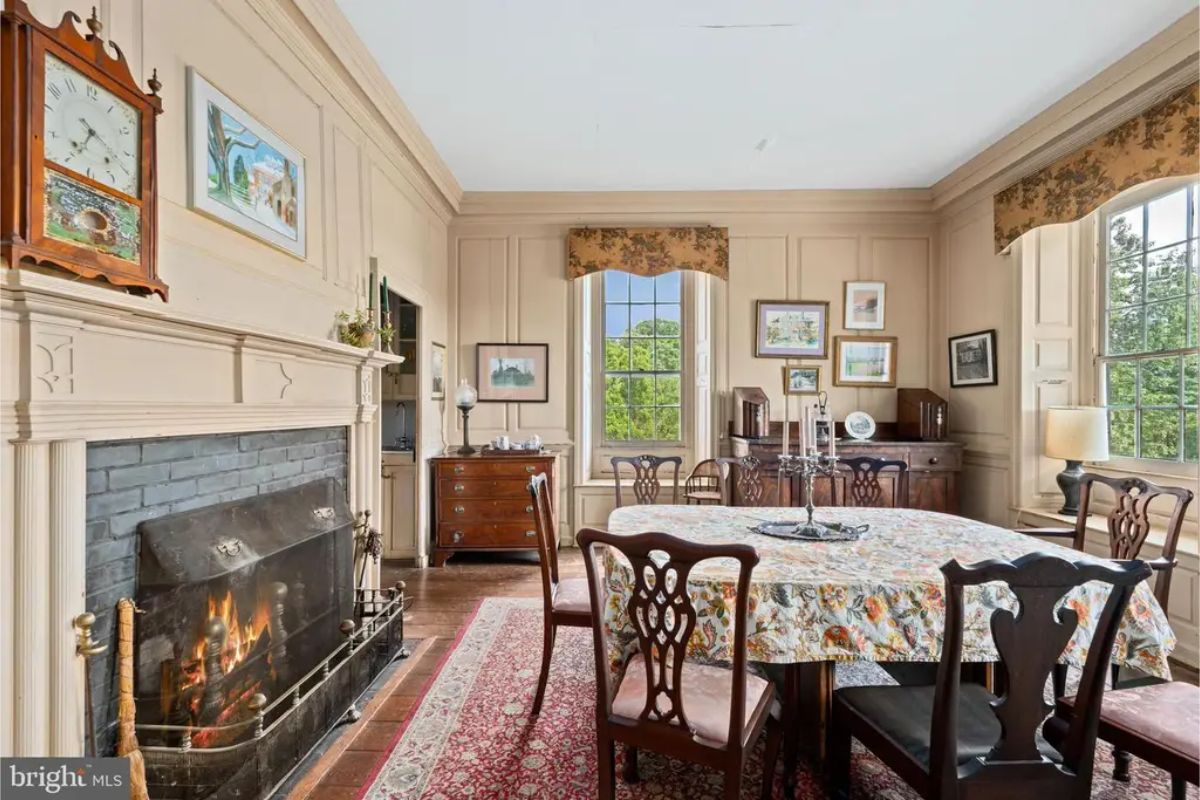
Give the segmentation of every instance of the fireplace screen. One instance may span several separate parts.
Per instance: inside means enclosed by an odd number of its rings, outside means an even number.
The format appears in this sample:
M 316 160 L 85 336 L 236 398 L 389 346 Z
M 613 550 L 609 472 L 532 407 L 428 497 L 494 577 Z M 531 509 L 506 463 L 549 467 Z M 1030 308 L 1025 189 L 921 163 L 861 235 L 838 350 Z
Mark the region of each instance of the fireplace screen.
M 177 746 L 166 731 L 180 726 L 197 730 L 191 747 L 221 747 L 232 743 L 219 740 L 229 725 L 254 717 L 253 697 L 259 693 L 273 700 L 317 666 L 344 640 L 338 625 L 354 615 L 352 518 L 339 485 L 330 478 L 294 488 L 141 523 L 137 603 L 142 612 L 138 622 L 136 673 L 138 726 L 169 725 L 158 741 L 142 732 L 143 744 Z

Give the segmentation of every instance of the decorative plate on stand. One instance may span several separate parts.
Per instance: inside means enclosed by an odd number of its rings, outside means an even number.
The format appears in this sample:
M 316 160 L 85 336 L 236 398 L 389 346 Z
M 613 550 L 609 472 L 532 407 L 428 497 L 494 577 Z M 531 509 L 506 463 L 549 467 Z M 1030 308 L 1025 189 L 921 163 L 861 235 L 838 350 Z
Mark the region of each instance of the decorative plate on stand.
M 862 411 L 855 411 L 845 417 L 844 427 L 847 434 L 854 439 L 863 440 L 871 438 L 875 432 L 876 428 L 875 420 L 868 414 Z

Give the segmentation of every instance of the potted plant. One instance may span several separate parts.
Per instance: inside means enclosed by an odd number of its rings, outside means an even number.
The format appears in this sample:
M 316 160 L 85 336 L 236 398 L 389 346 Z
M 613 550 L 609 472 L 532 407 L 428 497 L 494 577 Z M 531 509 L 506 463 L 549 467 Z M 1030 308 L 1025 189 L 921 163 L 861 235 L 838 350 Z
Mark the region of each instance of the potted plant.
M 338 341 L 357 347 L 366 348 L 370 347 L 377 338 L 383 347 L 388 347 L 393 337 L 394 331 L 390 323 L 380 326 L 374 323 L 369 313 L 357 308 L 353 315 L 345 311 L 339 311 L 336 316 Z

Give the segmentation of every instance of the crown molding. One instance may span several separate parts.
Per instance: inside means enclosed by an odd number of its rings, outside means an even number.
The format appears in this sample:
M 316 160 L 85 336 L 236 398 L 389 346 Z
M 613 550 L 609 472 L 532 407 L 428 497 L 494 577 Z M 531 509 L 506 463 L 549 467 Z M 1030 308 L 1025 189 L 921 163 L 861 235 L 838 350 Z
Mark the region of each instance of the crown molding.
M 593 221 L 597 218 L 610 218 L 633 222 L 642 217 L 684 216 L 701 217 L 776 214 L 853 214 L 902 215 L 933 218 L 931 194 L 928 189 L 890 189 L 886 190 L 706 191 L 506 192 L 464 192 L 455 223 L 507 221 L 527 219 L 545 222 Z
M 247 5 L 282 39 L 351 118 L 361 126 L 384 154 L 390 164 L 409 180 L 435 213 L 446 223 L 457 211 L 463 191 L 452 173 L 367 50 L 335 3 L 324 0 L 246 0 Z M 221 2 L 231 12 L 229 4 Z
M 1080 147 L 1200 77 L 1200 15 L 1191 12 L 935 183 L 931 190 L 933 207 L 941 212 L 971 204 L 1006 187 Z

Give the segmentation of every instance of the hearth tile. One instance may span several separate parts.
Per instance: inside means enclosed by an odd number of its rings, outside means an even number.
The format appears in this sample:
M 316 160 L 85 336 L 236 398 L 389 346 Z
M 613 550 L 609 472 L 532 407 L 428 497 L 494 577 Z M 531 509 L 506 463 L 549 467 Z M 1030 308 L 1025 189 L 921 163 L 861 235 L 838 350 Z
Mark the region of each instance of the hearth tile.
M 400 726 L 400 722 L 376 720 L 365 724 L 349 745 L 348 750 L 367 751 L 381 751 L 387 749 Z
M 398 696 L 394 694 L 383 701 L 373 718 L 374 721 L 399 723 L 406 719 L 414 704 L 419 688 L 415 688 L 412 696 Z
M 318 786 L 326 784 L 330 785 L 359 787 L 369 779 L 381 759 L 381 754 L 375 751 L 347 750 L 337 760 Z

